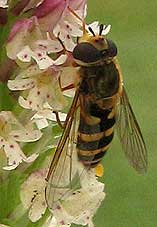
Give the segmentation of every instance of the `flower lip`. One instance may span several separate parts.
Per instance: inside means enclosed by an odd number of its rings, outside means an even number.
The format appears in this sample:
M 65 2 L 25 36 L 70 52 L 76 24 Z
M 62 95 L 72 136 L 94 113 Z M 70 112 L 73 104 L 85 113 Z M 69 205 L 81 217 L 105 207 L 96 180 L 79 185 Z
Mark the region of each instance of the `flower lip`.
M 100 51 L 91 44 L 87 42 L 83 42 L 79 44 L 74 48 L 73 52 L 73 56 L 76 61 L 78 60 L 85 63 L 93 63 L 99 61 L 97 60 L 101 60 L 102 56 Z

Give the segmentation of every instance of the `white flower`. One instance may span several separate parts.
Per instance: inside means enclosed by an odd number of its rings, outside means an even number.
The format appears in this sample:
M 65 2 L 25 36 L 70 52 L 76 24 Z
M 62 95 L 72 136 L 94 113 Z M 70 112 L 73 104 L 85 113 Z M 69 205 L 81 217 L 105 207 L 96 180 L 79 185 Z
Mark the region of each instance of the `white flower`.
M 70 51 L 74 51 L 73 50 L 76 44 L 73 40 L 73 37 L 80 37 L 83 35 L 82 26 L 82 21 L 80 20 L 72 13 L 67 9 L 66 9 L 63 14 L 60 20 L 57 24 L 53 30 L 53 32 L 56 37 L 58 36 L 62 41 L 63 42 L 66 49 L 66 50 Z M 75 12 L 81 19 L 82 14 L 83 14 L 82 10 L 76 10 Z
M 7 5 L 8 0 L 0 0 L 0 7 L 4 8 L 8 8 L 8 3 Z
M 59 65 L 64 63 L 66 59 L 66 55 L 61 56 L 59 59 L 55 60 L 52 59 L 47 55 L 51 53 L 56 53 L 62 51 L 63 47 L 59 41 L 59 40 L 54 37 L 54 40 L 51 39 L 48 33 L 44 33 L 40 30 L 40 26 L 36 17 L 30 17 L 32 18 L 18 20 L 13 26 L 9 35 L 6 47 L 8 57 L 14 60 L 18 59 L 24 62 L 31 62 L 32 58 L 33 59 L 38 63 L 40 69 L 44 69 L 47 68 L 52 65 Z
M 81 181 L 81 188 L 70 193 L 64 197 L 63 197 L 61 201 L 58 201 L 55 205 L 51 211 L 53 215 L 53 219 L 52 219 L 54 224 L 49 226 L 53 227 L 64 226 L 69 226 L 73 223 L 79 225 L 87 225 L 90 227 L 94 227 L 94 225 L 92 221 L 92 219 L 97 210 L 101 204 L 102 201 L 105 197 L 105 193 L 103 192 L 104 188 L 104 184 L 98 182 L 95 176 L 95 174 L 93 170 L 88 171 L 84 170 L 85 174 Z
M 52 108 L 48 108 L 50 109 L 46 109 L 39 111 L 35 114 L 34 114 L 32 118 L 33 122 L 35 122 L 39 130 L 40 129 L 47 127 L 49 125 L 47 120 L 50 120 L 55 122 L 57 121 L 56 116 L 57 115 L 53 112 Z M 66 118 L 66 114 L 64 113 L 58 112 L 59 118 L 61 122 L 64 122 Z
M 40 219 L 45 212 L 45 211 L 47 207 L 45 199 L 45 189 L 46 183 L 45 179 L 46 175 L 46 170 L 44 169 L 42 169 L 31 174 L 21 187 L 20 197 L 23 205 L 25 209 L 29 209 L 28 218 L 33 222 L 35 222 Z
M 86 25 L 86 28 L 89 34 L 91 34 L 91 33 L 88 28 L 91 27 L 91 28 L 94 32 L 95 34 L 99 34 L 99 28 L 100 30 L 99 22 L 97 21 L 93 21 L 95 22 L 90 23 L 92 24 Z M 104 24 L 103 29 L 101 34 L 105 36 L 106 35 L 108 34 L 111 28 L 111 25 L 105 25 Z
M 43 110 L 45 105 L 48 103 L 53 110 L 60 110 L 64 107 L 65 103 L 65 101 L 62 93 L 60 88 L 58 79 L 60 72 L 57 68 L 51 68 L 48 70 L 41 70 L 36 66 L 31 66 L 25 70 L 22 71 L 15 79 L 16 80 L 9 80 L 8 82 L 8 86 L 10 90 L 26 90 L 27 92 L 24 97 L 22 96 L 19 97 L 19 104 L 24 108 L 34 110 L 36 111 Z
M 88 227 L 94 227 L 92 219 L 97 210 L 101 204 L 102 201 L 105 197 L 105 193 L 103 192 L 104 188 L 104 184 L 97 181 L 95 174 L 93 170 L 88 171 L 84 170 L 85 172 L 84 176 L 81 181 L 81 188 L 76 190 L 71 191 L 63 196 L 62 199 L 56 202 L 51 210 L 53 217 L 49 217 L 43 227 L 68 227 L 72 224 L 83 225 L 88 225 Z M 46 209 L 45 195 L 45 191 L 46 181 L 45 183 L 46 170 L 39 170 L 34 173 L 33 172 L 22 186 L 21 191 L 21 200 L 25 208 L 29 210 L 28 214 L 30 221 L 34 222 L 40 219 L 44 213 Z M 78 161 L 78 169 L 79 167 L 79 163 Z
M 10 170 L 14 169 L 23 161 L 27 163 L 33 162 L 38 156 L 38 154 L 33 154 L 28 157 L 23 153 L 18 142 L 31 142 L 39 140 L 41 138 L 42 134 L 39 130 L 32 130 L 24 128 L 21 124 L 14 116 L 11 112 L 7 111 L 1 111 L 0 114 L 0 149 L 3 149 L 6 155 L 7 159 L 7 166 L 6 166 L 2 168 L 6 170 Z
M 25 46 L 29 46 L 33 51 L 35 47 L 36 48 L 37 48 L 35 44 L 37 40 L 41 40 L 45 38 L 45 35 L 41 33 L 40 27 L 38 23 L 38 21 L 36 17 L 32 17 L 30 18 L 28 20 L 28 18 L 17 20 L 17 22 L 13 25 L 8 38 L 6 45 L 7 56 L 12 59 L 15 60 L 17 59 L 17 55 Z
M 54 60 L 47 55 L 48 53 L 52 53 L 61 51 L 63 48 L 59 42 L 60 41 L 48 40 L 39 40 L 33 45 L 35 45 L 37 46 L 33 48 L 35 49 L 32 49 L 28 46 L 24 46 L 22 50 L 17 54 L 18 59 L 24 62 L 30 62 L 32 58 L 33 59 L 34 59 L 38 65 L 40 69 L 46 69 L 51 66 L 56 65 L 60 65 L 64 63 L 66 61 L 67 57 L 65 54 L 60 55 L 56 60 Z

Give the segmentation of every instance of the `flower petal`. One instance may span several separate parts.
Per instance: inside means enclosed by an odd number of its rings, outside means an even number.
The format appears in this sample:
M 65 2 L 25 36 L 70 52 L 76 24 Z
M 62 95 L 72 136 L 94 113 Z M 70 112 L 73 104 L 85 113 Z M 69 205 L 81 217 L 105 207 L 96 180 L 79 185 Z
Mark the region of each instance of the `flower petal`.
M 26 130 L 12 130 L 9 134 L 15 141 L 24 142 L 33 142 L 39 140 L 41 138 L 42 134 L 39 130 L 28 131 Z
M 64 44 L 67 50 L 72 52 L 74 48 L 76 45 L 76 43 L 74 43 L 71 37 L 67 35 L 66 39 L 64 40 Z
M 22 79 L 8 80 L 8 87 L 9 89 L 14 91 L 17 90 L 26 90 L 34 87 L 35 83 L 35 80 L 30 78 L 31 79 Z
M 49 125 L 47 120 L 46 119 L 53 121 L 57 122 L 55 121 L 57 121 L 56 116 L 57 115 L 53 113 L 52 110 L 48 109 L 44 109 L 46 110 L 38 111 L 32 118 L 35 123 L 36 123 L 38 128 L 41 129 L 47 127 Z M 63 121 L 64 122 L 66 118 L 67 114 L 59 112 L 58 113 L 60 121 Z
M 37 63 L 40 69 L 46 69 L 50 67 L 50 66 L 54 64 L 54 62 L 48 55 L 44 54 L 41 55 L 41 57 L 38 57 L 38 55 L 34 53 L 33 52 L 32 56 Z
M 13 170 L 17 168 L 19 164 L 17 163 L 15 164 L 3 167 L 3 169 L 8 171 Z
M 42 109 L 43 105 L 44 101 L 45 103 L 45 98 L 46 94 L 45 87 L 41 87 L 40 90 L 36 87 L 35 87 L 30 90 L 28 95 L 26 99 L 24 99 L 24 98 L 20 96 L 18 101 L 19 103 L 22 107 L 27 109 L 38 110 Z
M 66 28 L 69 34 L 73 36 L 74 37 L 81 37 L 83 35 L 83 31 L 80 29 L 78 25 L 76 26 L 77 25 L 73 23 L 69 23 L 67 20 L 65 23 L 66 24 Z
M 5 141 L 4 138 L 0 136 L 0 149 L 5 145 Z
M 59 112 L 58 113 L 60 121 L 64 122 L 66 120 L 67 114 Z M 51 120 L 56 121 L 57 121 L 56 116 L 55 114 L 54 114 L 51 119 Z
M 32 51 L 29 46 L 25 46 L 17 55 L 18 59 L 22 61 L 23 62 L 30 62 L 31 61 Z
M 47 120 L 43 118 L 41 119 L 42 118 L 38 119 L 34 119 L 34 121 L 36 124 L 39 130 L 40 128 L 40 130 L 47 127 L 48 127 L 49 124 Z
M 91 34 L 88 28 L 89 27 L 91 27 L 93 31 L 97 34 L 99 31 L 98 30 L 99 26 L 99 22 L 97 21 L 95 21 L 90 24 L 86 25 L 86 27 L 87 31 Z
M 5 121 L 4 124 L 6 124 L 6 127 L 9 127 L 10 131 L 11 130 L 13 126 L 15 130 L 16 129 L 23 129 L 23 128 L 22 124 L 18 121 L 11 111 L 2 111 L 0 112 L 1 124 L 4 120 Z M 5 126 L 3 129 L 4 131 Z
M 10 140 L 5 143 L 4 150 L 6 154 L 8 161 L 8 166 L 2 168 L 6 170 L 7 170 L 16 168 L 22 161 L 29 162 L 27 163 L 32 162 L 37 158 L 38 154 L 32 154 L 31 156 L 27 157 L 25 155 L 22 151 L 20 147 L 17 143 L 12 140 Z
M 26 109 L 31 109 L 31 105 L 30 101 L 29 101 L 25 99 L 21 96 L 19 96 L 18 103 L 19 101 L 19 105 Z M 32 110 L 34 110 L 33 107 Z
M 23 205 L 25 208 L 26 209 L 30 208 L 29 213 L 29 217 L 32 222 L 34 222 L 40 219 L 42 215 L 43 214 L 44 214 L 46 209 L 45 194 L 45 188 L 46 184 L 45 180 L 46 174 L 46 170 L 42 169 L 31 174 L 21 187 L 20 197 Z
M 29 211 L 28 218 L 29 216 L 29 219 L 33 222 L 35 222 L 40 219 L 45 212 L 47 207 L 45 199 L 45 195 L 44 190 L 39 194 L 37 194 L 39 195 L 35 197 L 31 207 Z
M 63 50 L 63 46 L 61 44 L 58 40 L 54 40 L 48 39 L 46 40 L 38 40 L 36 43 L 38 49 L 43 49 L 47 51 L 48 53 L 52 53 L 59 52 L 62 50 Z
M 7 5 L 8 1 L 9 0 L 0 0 L 0 7 L 4 8 L 8 8 L 8 3 Z
M 55 60 L 54 61 L 54 65 L 59 65 L 63 64 L 66 60 L 67 59 L 67 55 L 61 54 L 63 55 L 61 55 Z
M 17 75 L 16 79 L 22 79 L 26 78 L 35 77 L 39 75 L 39 74 L 43 72 L 44 71 L 41 71 L 38 66 L 39 65 L 31 65 L 26 69 L 24 70 L 23 68 L 20 73 Z
M 102 32 L 102 35 L 106 35 L 110 32 L 111 26 L 112 25 L 109 25 L 105 26 Z
M 35 154 L 37 153 L 33 154 L 26 158 L 23 158 L 23 161 L 27 163 L 30 163 L 36 160 L 36 159 L 39 155 L 40 154 Z

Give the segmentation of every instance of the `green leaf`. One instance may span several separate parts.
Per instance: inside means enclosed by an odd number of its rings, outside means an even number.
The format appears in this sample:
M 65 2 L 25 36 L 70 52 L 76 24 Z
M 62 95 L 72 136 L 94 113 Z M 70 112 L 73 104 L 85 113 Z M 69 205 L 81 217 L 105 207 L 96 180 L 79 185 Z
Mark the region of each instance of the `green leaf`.
M 8 88 L 7 89 L 7 85 L 5 84 L 0 83 L 0 111 L 5 110 L 5 111 L 10 110 L 12 110 L 13 107 L 15 102 L 11 96 L 11 94 Z
M 14 171 L 10 173 L 5 181 L 1 182 L 0 187 L 0 220 L 2 220 L 4 218 L 9 218 L 10 216 L 10 215 L 20 202 L 19 191 L 20 193 L 20 174 Z

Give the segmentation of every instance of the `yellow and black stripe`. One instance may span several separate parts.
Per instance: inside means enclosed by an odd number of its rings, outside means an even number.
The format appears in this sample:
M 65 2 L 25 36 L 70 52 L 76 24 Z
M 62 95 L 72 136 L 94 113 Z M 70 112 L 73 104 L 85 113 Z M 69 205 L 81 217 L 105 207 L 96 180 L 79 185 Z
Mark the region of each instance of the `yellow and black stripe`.
M 114 134 L 113 127 L 115 123 L 115 115 L 111 116 L 112 109 L 107 109 L 105 110 L 100 108 L 97 104 L 93 104 L 91 108 L 90 109 L 90 113 L 91 117 L 95 117 L 99 119 L 99 123 L 93 124 L 94 125 L 90 124 L 86 120 L 85 115 L 80 114 L 80 122 L 78 132 L 77 146 L 78 152 L 78 157 L 81 162 L 86 166 L 94 167 L 100 162 L 102 158 L 106 153 L 107 149 L 108 149 L 111 142 Z

